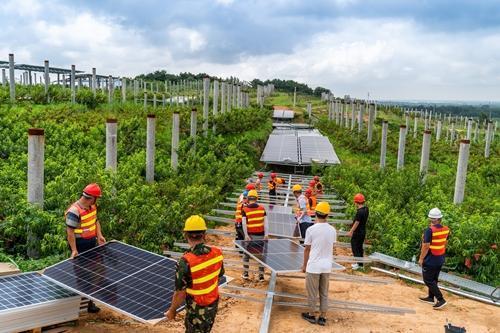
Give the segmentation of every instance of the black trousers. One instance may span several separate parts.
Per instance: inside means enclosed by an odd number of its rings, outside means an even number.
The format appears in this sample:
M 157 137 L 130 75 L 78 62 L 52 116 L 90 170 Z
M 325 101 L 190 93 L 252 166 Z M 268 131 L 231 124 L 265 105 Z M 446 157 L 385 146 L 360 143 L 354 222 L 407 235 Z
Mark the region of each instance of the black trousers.
M 422 273 L 424 282 L 428 288 L 428 297 L 435 298 L 439 301 L 444 300 L 443 296 L 441 292 L 438 287 L 438 279 L 442 266 L 427 266 L 424 264 L 422 268 Z
M 276 194 L 276 189 L 271 189 L 273 190 L 269 190 L 269 199 L 271 204 L 275 204 L 276 198 L 277 192 Z
M 363 257 L 364 254 L 363 245 L 365 238 L 365 233 L 357 234 L 355 232 L 351 238 L 351 248 L 354 256 L 357 257 Z M 359 263 L 358 262 L 359 266 L 363 266 L 363 263 Z

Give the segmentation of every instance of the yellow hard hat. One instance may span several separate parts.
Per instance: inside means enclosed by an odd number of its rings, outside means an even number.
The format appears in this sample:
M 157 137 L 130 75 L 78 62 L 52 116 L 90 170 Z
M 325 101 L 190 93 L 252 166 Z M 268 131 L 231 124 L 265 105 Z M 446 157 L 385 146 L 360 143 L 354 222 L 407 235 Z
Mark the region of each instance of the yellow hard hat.
M 207 229 L 205 221 L 201 216 L 197 215 L 193 215 L 186 219 L 185 224 L 183 231 L 187 232 L 190 231 L 206 231 Z
M 328 202 L 319 202 L 316 206 L 315 211 L 323 215 L 328 215 L 330 212 L 330 206 Z
M 255 190 L 250 190 L 248 193 L 248 198 L 251 198 L 252 197 L 257 199 L 258 197 L 258 192 Z
M 293 192 L 302 191 L 302 186 L 298 184 L 297 184 L 293 186 L 292 189 Z

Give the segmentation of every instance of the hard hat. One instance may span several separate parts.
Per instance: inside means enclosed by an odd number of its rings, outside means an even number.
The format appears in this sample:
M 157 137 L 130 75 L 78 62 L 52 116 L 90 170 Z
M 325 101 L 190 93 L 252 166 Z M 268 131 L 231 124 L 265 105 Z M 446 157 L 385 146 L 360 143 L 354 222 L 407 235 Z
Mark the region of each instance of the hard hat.
M 201 216 L 197 215 L 193 215 L 186 219 L 185 224 L 183 231 L 187 232 L 192 231 L 206 231 L 207 229 L 205 221 Z
M 243 190 L 243 194 L 242 192 L 244 198 L 248 197 L 248 192 L 250 191 L 246 190 L 244 192 Z
M 316 206 L 315 211 L 323 215 L 328 215 L 330 212 L 330 206 L 328 202 L 326 202 L 322 201 L 324 202 L 319 202 Z
M 355 203 L 363 203 L 365 202 L 365 198 L 363 194 L 359 193 L 357 193 L 354 197 L 354 199 L 353 199 Z
M 309 182 L 309 186 L 311 187 L 314 187 L 316 183 L 314 180 L 312 180 Z
M 296 184 L 292 187 L 292 191 L 295 192 L 302 191 L 302 186 L 298 184 Z
M 88 184 L 83 190 L 83 194 L 87 196 L 96 197 L 101 197 L 101 190 L 98 184 L 94 183 L 90 183 L 92 184 Z
M 318 182 L 320 179 L 320 177 L 318 176 L 314 176 L 313 180 L 314 178 L 314 181 Z
M 437 208 L 433 208 L 429 211 L 428 216 L 429 218 L 434 219 L 441 219 L 443 216 L 441 210 Z
M 254 188 L 252 191 L 251 189 L 248 193 L 248 198 L 253 198 L 257 199 L 258 198 L 258 194 L 256 190 Z
M 273 172 L 273 173 L 270 174 L 271 179 L 272 178 L 276 178 L 277 174 Z
M 264 174 L 262 173 L 258 173 L 258 178 L 263 178 L 264 176 Z
M 247 191 L 254 190 L 255 188 L 255 184 L 251 183 L 247 184 L 245 188 Z
M 306 188 L 305 195 L 307 196 L 311 196 L 312 194 L 312 189 L 308 188 L 307 190 Z

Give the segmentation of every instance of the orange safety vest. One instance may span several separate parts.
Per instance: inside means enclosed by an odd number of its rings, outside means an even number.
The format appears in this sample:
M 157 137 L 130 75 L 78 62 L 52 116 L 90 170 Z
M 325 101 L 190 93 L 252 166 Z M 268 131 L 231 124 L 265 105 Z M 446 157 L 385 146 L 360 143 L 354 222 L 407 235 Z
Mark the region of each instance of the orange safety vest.
M 311 216 L 315 216 L 315 209 L 317 204 L 317 200 L 315 196 L 312 196 L 308 198 L 308 206 L 309 204 L 308 211 L 308 215 Z
M 218 287 L 219 275 L 222 267 L 223 259 L 222 251 L 216 247 L 210 247 L 211 251 L 209 253 L 198 256 L 190 252 L 185 253 L 183 257 L 189 265 L 192 281 L 192 287 L 185 290 L 187 294 L 193 297 L 195 303 L 201 306 L 207 306 L 213 303 L 219 298 Z
M 450 231 L 448 227 L 444 226 L 440 228 L 437 227 L 433 225 L 430 226 L 430 227 L 432 231 L 432 236 L 430 246 L 430 250 L 432 254 L 433 255 L 437 256 L 442 255 L 444 255 L 446 250 L 446 243 L 449 232 Z
M 242 223 L 242 209 L 244 205 L 243 201 L 238 201 L 236 208 L 235 217 L 235 223 Z
M 317 193 L 322 194 L 323 192 L 323 186 L 321 182 L 316 182 L 314 189 L 316 192 Z
M 270 190 L 274 190 L 276 187 L 276 183 L 274 181 L 270 180 L 269 182 L 268 180 L 267 186 L 268 184 L 268 189 Z
M 248 234 L 260 234 L 264 232 L 264 221 L 266 212 L 264 207 L 260 205 L 257 207 L 250 207 L 246 206 L 242 208 L 245 213 L 247 220 L 247 230 Z
M 97 209 L 95 205 L 92 205 L 88 210 L 83 208 L 76 202 L 69 207 L 75 207 L 78 210 L 80 218 L 80 226 L 74 229 L 75 236 L 78 238 L 89 239 L 93 238 L 97 236 L 96 226 L 97 218 Z M 64 215 L 66 216 L 69 210 L 69 208 Z

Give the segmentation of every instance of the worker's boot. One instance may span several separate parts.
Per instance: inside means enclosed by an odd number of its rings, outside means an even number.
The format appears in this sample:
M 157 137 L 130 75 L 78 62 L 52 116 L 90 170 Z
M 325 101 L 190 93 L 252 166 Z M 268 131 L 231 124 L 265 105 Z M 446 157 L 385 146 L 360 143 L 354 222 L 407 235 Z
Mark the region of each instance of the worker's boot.
M 443 298 L 442 300 L 438 300 L 434 306 L 433 307 L 434 310 L 438 310 L 442 308 L 447 305 L 447 303 Z
M 427 296 L 429 297 L 419 297 L 419 300 L 422 302 L 430 304 L 434 304 L 435 303 L 434 301 L 434 297 L 433 297 Z
M 100 310 L 100 308 L 96 306 L 94 302 L 90 301 L 89 302 L 88 307 L 87 309 L 88 313 L 98 313 Z

